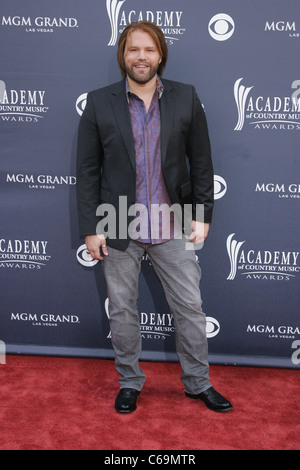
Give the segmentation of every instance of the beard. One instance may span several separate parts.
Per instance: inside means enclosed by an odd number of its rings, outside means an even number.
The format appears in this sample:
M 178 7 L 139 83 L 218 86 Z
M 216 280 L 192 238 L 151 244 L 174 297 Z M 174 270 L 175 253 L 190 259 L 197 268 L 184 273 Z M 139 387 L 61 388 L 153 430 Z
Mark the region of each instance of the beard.
M 145 84 L 149 82 L 155 77 L 157 73 L 159 68 L 159 63 L 158 65 L 154 67 L 148 66 L 150 68 L 145 69 L 141 69 L 137 71 L 134 66 L 130 67 L 127 67 L 125 63 L 125 69 L 128 76 L 134 81 L 139 84 Z

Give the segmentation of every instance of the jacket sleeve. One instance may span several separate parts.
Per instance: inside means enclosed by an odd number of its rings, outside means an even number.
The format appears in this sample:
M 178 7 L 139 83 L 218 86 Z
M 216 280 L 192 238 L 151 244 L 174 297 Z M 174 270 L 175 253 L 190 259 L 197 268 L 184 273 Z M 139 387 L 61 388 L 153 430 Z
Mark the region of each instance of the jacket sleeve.
M 192 187 L 193 199 L 193 220 L 196 220 L 196 204 L 204 204 L 204 222 L 209 223 L 212 221 L 213 208 L 214 204 L 214 174 L 211 153 L 211 149 L 206 117 L 201 103 L 197 95 L 195 88 L 193 86 L 193 110 L 192 119 L 187 142 L 187 153 L 190 165 L 190 175 Z
M 77 154 L 77 202 L 80 236 L 96 235 L 96 227 L 99 219 L 96 215 L 96 210 L 100 203 L 100 186 L 103 151 L 97 126 L 95 113 L 92 95 L 88 93 L 87 104 L 80 121 L 78 133 Z

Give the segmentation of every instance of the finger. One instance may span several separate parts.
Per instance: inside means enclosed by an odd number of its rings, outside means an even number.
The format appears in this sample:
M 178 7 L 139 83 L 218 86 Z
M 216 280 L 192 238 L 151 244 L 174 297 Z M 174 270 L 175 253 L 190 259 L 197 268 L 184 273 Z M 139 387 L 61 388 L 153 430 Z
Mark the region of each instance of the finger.
M 201 237 L 194 235 L 192 239 L 190 236 L 189 241 L 196 245 L 201 244 L 203 244 L 205 240 L 205 237 Z
M 96 252 L 92 252 L 90 253 L 93 259 L 96 260 L 100 261 L 103 260 L 103 259 L 100 253 L 100 250 Z
M 196 233 L 194 232 L 193 231 L 189 237 L 189 241 L 191 241 L 193 243 L 197 242 L 196 241 Z
M 87 247 L 86 253 L 90 255 L 92 259 L 101 261 L 103 259 L 100 255 L 100 249 L 90 249 Z
M 101 247 L 102 251 L 105 256 L 108 256 L 108 249 L 106 245 L 107 244 L 105 244 L 101 245 Z

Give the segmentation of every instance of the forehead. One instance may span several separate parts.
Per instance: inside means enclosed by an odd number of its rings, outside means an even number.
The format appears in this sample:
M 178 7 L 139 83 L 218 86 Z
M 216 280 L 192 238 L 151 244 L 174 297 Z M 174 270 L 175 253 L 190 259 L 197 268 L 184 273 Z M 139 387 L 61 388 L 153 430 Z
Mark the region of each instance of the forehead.
M 148 32 L 141 30 L 133 30 L 128 36 L 126 43 L 126 46 L 129 47 L 135 46 L 136 47 L 142 47 L 144 46 L 157 48 L 156 43 L 154 39 Z

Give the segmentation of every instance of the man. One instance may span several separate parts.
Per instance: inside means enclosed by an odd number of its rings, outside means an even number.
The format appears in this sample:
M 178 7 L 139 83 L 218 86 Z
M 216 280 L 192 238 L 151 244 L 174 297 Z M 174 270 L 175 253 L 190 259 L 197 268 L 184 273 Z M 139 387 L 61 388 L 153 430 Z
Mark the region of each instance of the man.
M 114 85 L 89 93 L 86 107 L 79 126 L 77 175 L 78 208 L 81 235 L 85 237 L 87 248 L 92 257 L 103 262 L 103 269 L 108 291 L 110 321 L 116 368 L 120 375 L 120 391 L 115 402 L 116 411 L 127 414 L 137 408 L 137 400 L 145 381 L 145 375 L 139 364 L 141 348 L 140 322 L 137 307 L 139 277 L 142 257 L 146 251 L 161 282 L 175 323 L 177 353 L 181 364 L 186 396 L 203 401 L 213 411 L 229 411 L 233 406 L 212 387 L 209 381 L 209 367 L 207 358 L 206 318 L 201 308 L 202 304 L 199 286 L 201 273 L 193 252 L 186 245 L 203 243 L 208 234 L 213 208 L 213 171 L 206 120 L 201 104 L 193 87 L 161 78 L 168 57 L 168 49 L 162 30 L 152 22 L 142 21 L 126 27 L 119 40 L 118 61 L 124 79 Z M 190 208 L 192 230 L 187 241 L 187 235 L 179 236 L 181 220 L 177 210 L 169 220 L 168 232 L 163 227 L 165 221 L 155 217 L 153 208 L 162 207 Z M 115 210 L 115 223 L 103 217 L 110 206 Z M 196 209 L 201 205 L 205 210 L 202 218 Z M 126 230 L 124 235 L 124 217 L 128 215 Z M 132 207 L 138 208 L 134 214 Z

